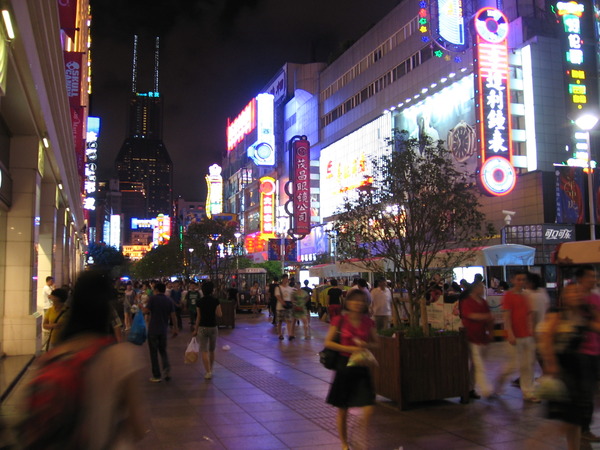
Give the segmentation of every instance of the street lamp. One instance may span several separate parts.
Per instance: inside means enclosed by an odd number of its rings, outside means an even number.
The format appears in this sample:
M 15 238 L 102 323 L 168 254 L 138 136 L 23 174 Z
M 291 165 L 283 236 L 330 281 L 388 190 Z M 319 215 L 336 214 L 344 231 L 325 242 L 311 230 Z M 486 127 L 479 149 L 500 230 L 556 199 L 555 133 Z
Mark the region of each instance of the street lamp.
M 239 258 L 240 250 L 239 239 L 241 238 L 242 234 L 241 232 L 237 231 L 233 234 L 236 239 L 235 258 L 236 256 L 236 276 L 239 269 Z
M 590 114 L 584 114 L 575 121 L 576 126 L 583 131 L 585 135 L 584 137 L 586 142 L 588 159 L 588 169 L 587 173 L 588 183 L 588 206 L 590 218 L 590 240 L 596 240 L 595 229 L 595 220 L 593 196 L 593 180 L 592 157 L 590 139 L 590 132 L 596 125 L 599 119 L 597 116 Z
M 189 266 L 190 276 L 194 275 L 193 274 L 193 253 L 194 249 L 192 248 L 190 248 L 188 249 L 189 253 Z

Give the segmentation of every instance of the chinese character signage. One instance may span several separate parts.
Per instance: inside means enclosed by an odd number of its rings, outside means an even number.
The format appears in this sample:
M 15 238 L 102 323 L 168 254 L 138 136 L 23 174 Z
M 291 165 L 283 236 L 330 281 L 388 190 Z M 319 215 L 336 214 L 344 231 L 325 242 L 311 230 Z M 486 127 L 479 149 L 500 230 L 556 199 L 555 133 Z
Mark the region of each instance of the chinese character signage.
M 231 122 L 228 117 L 226 132 L 227 134 L 227 150 L 230 151 L 234 149 L 244 138 L 248 134 L 254 130 L 256 126 L 256 99 L 252 99 L 249 103 L 236 118 Z
M 98 138 L 100 127 L 100 118 L 96 117 L 88 117 L 87 122 L 87 130 L 85 156 L 84 181 L 84 209 L 91 210 L 95 210 L 95 200 L 96 184 L 97 180 L 96 176 L 98 157 L 97 153 L 98 149 Z
M 260 193 L 260 230 L 263 235 L 274 235 L 275 214 L 275 180 L 270 177 L 264 177 L 260 179 L 259 191 Z
M 292 220 L 292 229 L 294 234 L 304 236 L 310 233 L 311 226 L 310 197 L 310 143 L 306 140 L 306 136 L 302 136 L 301 139 L 297 140 L 292 143 L 292 147 L 291 168 L 290 173 L 292 177 L 292 203 L 293 207 Z
M 563 57 L 563 66 L 565 70 L 567 106 L 568 118 L 575 120 L 589 109 L 593 109 L 598 106 L 597 91 L 596 60 L 595 44 L 593 24 L 593 11 L 590 1 L 579 1 L 557 2 L 554 9 L 559 25 L 559 36 Z
M 480 155 L 479 180 L 486 195 L 501 196 L 510 193 L 516 184 L 516 173 L 512 163 L 511 123 L 507 40 L 509 29 L 508 21 L 503 13 L 494 8 L 487 7 L 477 11 L 474 22 L 476 33 L 475 59 L 476 64 L 475 85 L 478 137 Z

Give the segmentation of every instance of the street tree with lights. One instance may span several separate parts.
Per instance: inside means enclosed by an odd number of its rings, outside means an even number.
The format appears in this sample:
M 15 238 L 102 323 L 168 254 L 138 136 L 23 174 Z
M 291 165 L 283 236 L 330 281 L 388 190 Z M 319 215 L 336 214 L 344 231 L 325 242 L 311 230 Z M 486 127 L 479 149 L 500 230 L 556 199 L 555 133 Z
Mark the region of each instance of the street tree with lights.
M 357 260 L 372 271 L 394 276 L 407 291 L 411 326 L 422 324 L 426 330 L 425 295 L 434 271 L 461 266 L 473 253 L 463 250 L 483 245 L 486 238 L 493 234 L 492 226 L 485 224 L 485 215 L 480 211 L 479 194 L 475 184 L 475 174 L 468 174 L 451 159 L 451 154 L 445 147 L 443 141 L 425 143 L 416 139 L 404 139 L 402 133 L 394 132 L 395 137 L 389 143 L 393 151 L 372 164 L 373 182 L 349 195 L 335 218 L 334 229 L 337 233 L 337 249 L 338 259 L 350 262 Z M 386 263 L 387 269 L 382 269 L 382 261 Z M 462 251 L 447 251 L 458 248 Z

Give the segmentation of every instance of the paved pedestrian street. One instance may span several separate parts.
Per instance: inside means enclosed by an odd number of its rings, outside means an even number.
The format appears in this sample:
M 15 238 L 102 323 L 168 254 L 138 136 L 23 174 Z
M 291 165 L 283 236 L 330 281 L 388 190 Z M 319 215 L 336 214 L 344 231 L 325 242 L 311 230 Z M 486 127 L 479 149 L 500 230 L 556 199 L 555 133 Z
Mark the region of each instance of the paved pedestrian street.
M 184 351 L 191 336 L 188 326 L 177 338 L 169 340 L 169 354 L 172 366 L 172 380 L 154 384 L 148 381 L 151 375 L 147 345 L 140 347 L 146 365 L 145 372 L 140 375 L 140 383 L 145 397 L 148 433 L 137 447 L 143 449 L 341 449 L 335 426 L 336 410 L 324 402 L 332 373 L 319 364 L 318 357 L 328 325 L 312 318 L 313 339 L 304 341 L 301 329 L 294 341 L 279 341 L 264 311 L 258 318 L 249 314 L 238 315 L 235 329 L 220 329 L 213 380 L 205 380 L 201 363 L 186 366 L 183 362 Z M 544 434 L 536 440 L 529 440 L 540 425 L 548 422 L 542 419 L 543 405 L 524 404 L 518 388 L 507 385 L 505 395 L 495 400 L 476 400 L 465 406 L 456 398 L 413 405 L 410 410 L 400 411 L 389 401 L 379 397 L 367 439 L 369 449 L 395 450 L 400 449 L 544 449 L 565 448 L 566 444 L 550 434 Z M 358 435 L 359 411 L 353 411 L 349 419 L 350 439 L 352 448 L 365 448 L 365 438 Z M 498 367 L 503 343 L 494 343 L 492 351 L 492 371 Z M 13 393 L 2 405 L 4 415 L 10 415 L 17 393 Z M 593 432 L 600 433 L 600 420 L 596 419 Z M 600 448 L 600 444 L 585 444 L 581 448 Z

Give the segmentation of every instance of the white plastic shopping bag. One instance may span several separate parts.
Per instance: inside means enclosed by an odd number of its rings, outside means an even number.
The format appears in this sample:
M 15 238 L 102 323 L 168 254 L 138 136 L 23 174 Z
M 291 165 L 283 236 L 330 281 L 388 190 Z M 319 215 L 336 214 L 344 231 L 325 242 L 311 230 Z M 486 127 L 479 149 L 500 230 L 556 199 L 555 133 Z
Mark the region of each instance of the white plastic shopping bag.
M 192 337 L 191 341 L 189 343 L 185 352 L 184 361 L 185 364 L 193 364 L 199 361 L 199 345 L 196 339 L 196 337 Z

